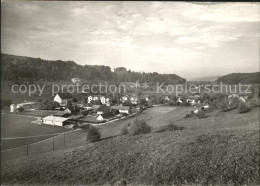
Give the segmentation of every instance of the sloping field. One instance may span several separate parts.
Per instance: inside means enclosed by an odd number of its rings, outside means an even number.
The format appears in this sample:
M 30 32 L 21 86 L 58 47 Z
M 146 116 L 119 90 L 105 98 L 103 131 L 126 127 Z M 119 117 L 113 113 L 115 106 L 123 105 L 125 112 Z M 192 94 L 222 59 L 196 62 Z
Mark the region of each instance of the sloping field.
M 226 131 L 217 131 L 213 133 L 200 134 L 188 131 L 168 132 L 144 135 L 132 137 L 126 136 L 119 137 L 83 146 L 82 147 L 49 153 L 27 158 L 18 159 L 15 161 L 3 163 L 1 167 L 2 184 L 13 184 L 17 183 L 22 184 L 113 184 L 117 183 L 140 184 L 189 184 L 193 183 L 202 184 L 255 184 L 259 183 L 258 177 L 259 163 L 259 130 L 228 130 Z
M 178 131 L 172 131 L 135 136 L 120 136 L 85 145 L 77 148 L 71 148 L 22 158 L 9 161 L 3 162 L 1 166 L 1 179 L 3 184 L 13 184 L 17 183 L 22 184 L 221 184 L 259 184 L 259 118 L 259 109 L 256 108 L 249 112 L 244 114 L 238 114 L 235 109 L 233 112 L 222 113 L 212 112 L 210 117 L 202 119 L 192 118 L 175 121 L 177 125 L 185 125 L 185 129 Z M 166 112 L 170 115 L 171 112 Z

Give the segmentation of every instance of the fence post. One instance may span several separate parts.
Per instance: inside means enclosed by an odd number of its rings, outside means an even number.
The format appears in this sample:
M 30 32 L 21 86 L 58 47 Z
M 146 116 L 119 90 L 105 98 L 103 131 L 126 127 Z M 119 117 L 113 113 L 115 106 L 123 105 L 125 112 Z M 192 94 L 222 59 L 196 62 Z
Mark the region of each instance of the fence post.
M 65 127 L 64 129 L 64 149 L 65 147 Z
M 54 136 L 53 138 L 53 152 L 54 150 Z
M 26 143 L 27 149 L 27 157 L 29 154 L 29 143 L 28 142 Z

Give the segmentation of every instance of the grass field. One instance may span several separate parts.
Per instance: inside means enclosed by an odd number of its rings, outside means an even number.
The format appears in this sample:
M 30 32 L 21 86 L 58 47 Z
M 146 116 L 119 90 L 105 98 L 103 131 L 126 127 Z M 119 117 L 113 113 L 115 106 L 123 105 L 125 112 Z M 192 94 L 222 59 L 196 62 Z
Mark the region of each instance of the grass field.
M 30 143 L 36 142 L 53 136 L 57 135 L 57 133 L 61 133 L 65 131 L 63 130 L 69 131 L 61 127 L 44 125 L 39 125 L 31 123 L 32 121 L 37 120 L 33 117 L 30 117 L 12 114 L 2 114 L 1 117 L 1 149 L 4 150 L 21 146 L 26 145 L 27 142 Z M 28 137 L 29 136 L 39 136 L 41 137 Z M 20 137 L 27 137 L 29 138 L 18 138 Z M 7 138 L 15 138 L 13 139 L 5 139 Z M 48 133 L 48 136 L 41 136 L 42 135 L 47 135 Z
M 69 138 L 72 144 L 63 150 L 59 150 L 42 154 L 37 154 L 27 157 L 17 158 L 11 161 L 6 161 L 2 163 L 1 170 L 1 179 L 3 184 L 116 184 L 174 184 L 216 184 L 220 185 L 227 184 L 244 184 L 248 185 L 253 184 L 259 184 L 259 108 L 254 108 L 249 112 L 240 115 L 235 109 L 229 112 L 221 112 L 215 111 L 207 114 L 207 118 L 199 119 L 195 117 L 191 118 L 183 118 L 184 114 L 193 108 L 190 107 L 155 107 L 146 110 L 138 116 L 138 119 L 146 119 L 149 124 L 153 126 L 152 133 L 138 136 L 120 135 L 121 129 L 123 125 L 134 121 L 136 117 L 99 126 L 103 137 L 102 141 L 90 144 L 84 144 L 83 138 L 86 134 L 82 132 L 76 133 Z M 179 126 L 184 126 L 184 130 L 175 131 L 155 132 L 170 121 Z M 80 141 L 82 146 L 74 147 L 78 144 L 72 142 Z M 78 139 L 73 140 L 73 136 L 77 136 Z

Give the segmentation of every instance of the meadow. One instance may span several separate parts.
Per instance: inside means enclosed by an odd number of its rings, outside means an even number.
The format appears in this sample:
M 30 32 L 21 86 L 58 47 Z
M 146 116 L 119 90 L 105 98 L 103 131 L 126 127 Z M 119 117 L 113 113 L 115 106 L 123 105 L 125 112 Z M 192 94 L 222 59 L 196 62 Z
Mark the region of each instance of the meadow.
M 66 148 L 47 153 L 37 154 L 26 157 L 17 158 L 11 161 L 6 161 L 2 163 L 1 170 L 1 179 L 4 184 L 119 184 L 200 184 L 259 184 L 259 107 L 253 108 L 250 112 L 239 114 L 236 109 L 229 112 L 223 112 L 215 111 L 207 113 L 208 117 L 200 119 L 196 117 L 188 118 L 183 118 L 184 114 L 192 109 L 191 107 L 171 107 L 159 108 L 154 107 L 145 111 L 137 117 L 137 119 L 146 118 L 148 123 L 153 126 L 152 133 L 137 136 L 125 135 L 120 135 L 120 131 L 124 124 L 135 121 L 135 117 L 105 125 L 97 126 L 101 131 L 103 139 L 99 142 L 93 143 L 84 143 L 83 138 L 84 132 L 73 134 L 82 140 L 78 145 L 74 144 Z M 183 130 L 159 132 L 160 128 L 168 124 L 170 121 L 176 125 L 184 127 Z
M 60 127 L 54 126 L 42 125 L 38 125 L 34 123 L 30 123 L 35 120 L 37 118 L 25 116 L 13 114 L 2 114 L 1 117 L 1 150 L 4 150 L 21 146 L 26 145 L 26 143 L 32 143 L 46 139 L 54 136 L 58 134 L 56 133 L 61 133 L 68 130 Z

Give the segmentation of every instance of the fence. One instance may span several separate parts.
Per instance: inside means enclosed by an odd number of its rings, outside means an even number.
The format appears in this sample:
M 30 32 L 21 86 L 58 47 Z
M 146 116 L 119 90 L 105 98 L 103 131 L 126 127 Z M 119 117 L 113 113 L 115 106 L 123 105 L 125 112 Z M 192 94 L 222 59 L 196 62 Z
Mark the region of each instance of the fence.
M 1 161 L 6 161 L 14 158 L 21 157 L 31 156 L 40 153 L 53 151 L 66 148 L 68 147 L 72 147 L 86 144 L 86 134 L 84 131 L 80 130 L 74 130 L 76 131 L 71 131 L 62 133 L 56 136 L 53 136 L 49 138 L 36 142 L 29 143 L 29 139 L 26 145 L 10 149 L 2 150 L 1 153 Z M 13 139 L 8 139 L 11 140 Z

